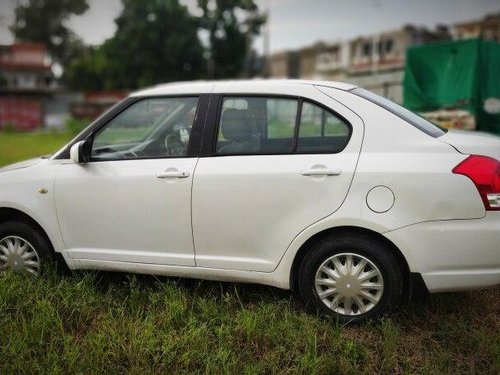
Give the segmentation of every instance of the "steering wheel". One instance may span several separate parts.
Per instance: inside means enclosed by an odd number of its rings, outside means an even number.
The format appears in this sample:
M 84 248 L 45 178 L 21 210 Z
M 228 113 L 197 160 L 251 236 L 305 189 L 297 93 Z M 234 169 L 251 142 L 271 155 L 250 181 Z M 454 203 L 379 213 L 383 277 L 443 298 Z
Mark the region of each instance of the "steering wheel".
M 137 158 L 143 156 L 143 153 L 140 151 L 125 151 L 127 152 L 122 152 L 122 156 L 127 159 L 132 158 Z
M 186 151 L 186 147 L 185 146 L 177 135 L 169 134 L 165 139 L 165 144 L 166 154 L 170 156 L 184 156 Z

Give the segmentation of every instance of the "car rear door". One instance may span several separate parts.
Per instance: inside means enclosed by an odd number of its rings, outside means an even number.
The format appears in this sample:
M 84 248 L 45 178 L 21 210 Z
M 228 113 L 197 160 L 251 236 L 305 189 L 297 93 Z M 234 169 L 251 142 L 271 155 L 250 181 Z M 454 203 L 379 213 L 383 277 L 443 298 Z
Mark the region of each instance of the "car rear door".
M 197 164 L 193 186 L 193 231 L 197 266 L 203 267 L 270 272 L 275 269 L 292 240 L 307 227 L 336 211 L 345 199 L 354 175 L 363 137 L 363 123 L 356 114 L 310 85 L 293 85 L 280 92 L 275 92 L 271 95 L 255 90 L 242 94 L 237 87 L 212 96 L 207 124 L 214 125 L 212 129 L 206 129 L 204 143 L 204 155 Z

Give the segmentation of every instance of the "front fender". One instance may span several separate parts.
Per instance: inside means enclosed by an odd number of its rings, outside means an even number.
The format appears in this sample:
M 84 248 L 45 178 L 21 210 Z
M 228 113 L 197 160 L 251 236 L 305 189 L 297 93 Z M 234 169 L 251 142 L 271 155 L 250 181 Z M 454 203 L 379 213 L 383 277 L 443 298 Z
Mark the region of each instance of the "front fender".
M 0 173 L 0 208 L 8 208 L 20 211 L 30 217 L 39 224 L 46 233 L 56 251 L 61 252 L 65 247 L 60 233 L 58 220 L 55 208 L 55 180 L 60 163 L 60 161 L 43 160 L 40 162 L 31 166 Z

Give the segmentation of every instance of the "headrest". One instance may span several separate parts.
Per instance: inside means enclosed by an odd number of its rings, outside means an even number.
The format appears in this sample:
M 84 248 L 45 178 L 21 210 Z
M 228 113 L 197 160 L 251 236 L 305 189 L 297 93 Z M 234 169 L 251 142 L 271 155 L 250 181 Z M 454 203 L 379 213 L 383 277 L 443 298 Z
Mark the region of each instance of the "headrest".
M 247 110 L 230 109 L 226 109 L 222 114 L 221 119 L 221 129 L 223 137 L 227 140 L 234 142 L 241 142 L 249 139 L 252 135 L 249 125 Z

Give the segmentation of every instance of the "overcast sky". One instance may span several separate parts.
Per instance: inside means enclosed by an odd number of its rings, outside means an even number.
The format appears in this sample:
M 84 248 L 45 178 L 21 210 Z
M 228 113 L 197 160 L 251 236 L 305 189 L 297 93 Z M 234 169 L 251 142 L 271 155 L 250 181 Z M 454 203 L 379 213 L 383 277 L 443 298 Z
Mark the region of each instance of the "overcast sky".
M 257 0 L 263 10 L 270 10 L 270 45 L 271 51 L 285 50 L 310 44 L 318 40 L 329 41 L 343 40 L 358 36 L 397 28 L 408 23 L 430 27 L 440 24 L 452 24 L 457 22 L 481 18 L 487 13 L 500 12 L 500 0 L 494 0 Z M 121 10 L 121 0 L 88 0 L 90 8 L 83 16 L 73 17 L 68 21 L 68 25 L 89 44 L 99 44 L 113 35 L 115 28 L 114 20 Z M 13 39 L 8 27 L 13 21 L 15 7 L 19 0 L 0 0 L 0 44 L 11 43 Z M 255 48 L 262 50 L 262 39 L 257 39 Z M 197 0 L 181 0 L 191 6 Z

